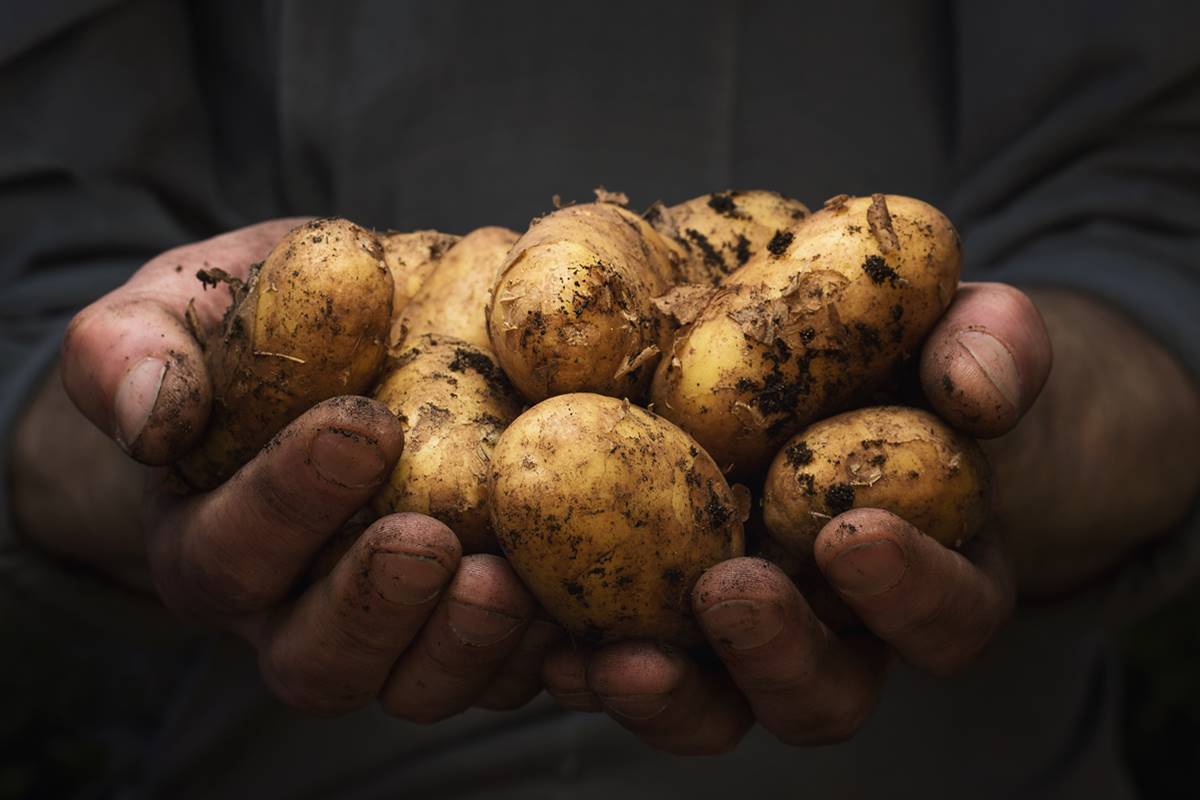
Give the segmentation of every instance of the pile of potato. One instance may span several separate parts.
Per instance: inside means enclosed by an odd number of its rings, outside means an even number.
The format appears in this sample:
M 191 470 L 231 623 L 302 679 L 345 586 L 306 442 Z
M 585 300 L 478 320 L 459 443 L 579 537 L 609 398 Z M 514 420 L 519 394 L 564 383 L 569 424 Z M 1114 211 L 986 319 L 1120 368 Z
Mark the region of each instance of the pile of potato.
M 950 547 L 971 538 L 987 511 L 988 468 L 977 446 L 922 410 L 871 404 L 920 346 L 953 297 L 962 263 L 958 235 L 943 214 L 919 200 L 889 195 L 832 198 L 817 212 L 774 192 L 719 192 L 634 214 L 620 195 L 598 192 L 598 202 L 565 206 L 532 221 L 525 234 L 489 227 L 459 237 L 431 231 L 377 235 L 343 219 L 318 219 L 292 231 L 237 291 L 224 323 L 205 343 L 217 399 L 207 437 L 176 469 L 191 486 L 206 489 L 228 478 L 279 430 L 314 404 L 338 394 L 373 394 L 401 419 L 405 435 L 403 455 L 373 505 L 375 512 L 415 511 L 437 517 L 456 531 L 466 552 L 502 551 L 541 603 L 575 636 L 590 643 L 642 636 L 692 645 L 700 638 L 690 612 L 690 589 L 707 567 L 750 551 L 770 556 L 798 576 L 811 563 L 816 535 L 833 516 L 859 505 L 890 509 Z

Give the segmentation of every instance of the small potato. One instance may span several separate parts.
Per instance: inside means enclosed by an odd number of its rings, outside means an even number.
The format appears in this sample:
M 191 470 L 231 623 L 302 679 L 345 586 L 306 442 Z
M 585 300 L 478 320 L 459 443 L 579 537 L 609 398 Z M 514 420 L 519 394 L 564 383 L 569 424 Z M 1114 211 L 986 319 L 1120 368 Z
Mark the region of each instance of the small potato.
M 291 231 L 244 283 L 233 281 L 234 301 L 221 326 L 205 339 L 206 361 L 213 384 L 214 401 L 207 430 L 199 445 L 178 463 L 176 471 L 193 488 L 209 489 L 226 479 L 251 458 L 281 429 L 315 404 L 335 396 L 364 394 L 374 383 L 384 362 L 393 298 L 392 277 L 384 262 L 381 244 L 372 233 L 345 219 L 316 219 Z
M 950 302 L 959 278 L 961 259 L 958 238 L 949 221 L 932 206 L 907 197 L 876 195 L 869 198 L 837 198 L 784 234 L 726 279 L 676 337 L 670 353 L 660 361 L 650 394 L 656 411 L 693 435 L 721 466 L 741 476 L 761 471 L 782 442 L 801 427 L 860 400 L 884 382 L 905 357 L 915 352 Z
M 747 263 L 752 256 L 766 249 L 773 241 L 779 242 L 786 232 L 809 215 L 808 209 L 800 202 L 774 192 L 760 190 L 740 191 L 731 190 L 701 196 L 670 207 L 656 205 L 646 216 L 656 230 L 676 242 L 686 254 L 684 281 L 689 284 L 715 286 L 726 276 Z
M 436 334 L 458 338 L 475 346 L 491 351 L 485 310 L 497 272 L 518 236 L 514 231 L 499 227 L 486 227 L 471 232 L 446 250 L 417 293 L 399 314 L 393 327 L 392 346 L 404 349 L 405 343 L 425 334 Z
M 393 317 L 398 316 L 407 306 L 434 270 L 443 254 L 462 237 L 433 230 L 419 230 L 411 232 L 390 232 L 381 236 L 385 263 L 392 275 L 394 288 L 393 301 Z
M 880 508 L 897 515 L 942 544 L 956 548 L 976 534 L 986 517 L 990 487 L 988 463 L 975 441 L 952 430 L 930 413 L 918 409 L 890 406 L 851 411 L 811 425 L 788 442 L 770 465 L 763 494 L 763 516 L 770 538 L 794 555 L 811 559 L 816 535 L 833 516 L 858 507 Z
M 492 530 L 488 506 L 488 469 L 493 449 L 502 431 L 521 411 L 521 402 L 489 352 L 452 337 L 424 335 L 409 340 L 411 345 L 393 362 L 374 395 L 401 419 L 405 438 L 405 448 L 385 487 L 375 497 L 372 504 L 376 513 L 417 512 L 439 519 L 456 533 L 466 553 L 498 551 Z
M 744 553 L 743 522 L 748 515 L 749 499 L 744 487 L 730 488 L 714 462 L 682 431 L 658 417 L 625 401 L 593 394 L 565 394 L 544 401 L 521 415 L 502 435 L 492 457 L 492 514 L 499 543 L 516 571 L 548 612 L 583 642 L 596 643 L 626 638 L 648 638 L 691 645 L 701 638 L 690 611 L 690 588 L 709 566 Z
M 619 397 L 642 398 L 666 340 L 667 326 L 651 301 L 676 281 L 680 256 L 643 218 L 613 203 L 601 202 L 564 207 L 536 220 L 514 245 L 500 271 L 488 312 L 489 335 L 500 364 L 518 389 L 533 402 L 561 393 L 588 391 Z

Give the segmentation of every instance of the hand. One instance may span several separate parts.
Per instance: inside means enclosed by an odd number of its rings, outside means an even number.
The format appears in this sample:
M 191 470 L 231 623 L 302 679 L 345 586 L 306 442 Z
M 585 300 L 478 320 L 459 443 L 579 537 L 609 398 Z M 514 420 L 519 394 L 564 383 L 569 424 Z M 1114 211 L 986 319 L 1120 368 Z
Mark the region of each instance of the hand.
M 889 653 L 933 675 L 947 675 L 963 668 L 978 655 L 1012 611 L 1015 592 L 1012 572 L 995 525 L 958 551 L 948 550 L 887 511 L 863 508 L 838 515 L 823 528 L 815 544 L 816 563 L 829 584 L 869 631 L 869 635 L 836 632 L 817 616 L 789 578 L 775 566 L 759 558 L 737 558 L 714 566 L 693 588 L 692 605 L 700 626 L 724 669 L 705 670 L 680 649 L 632 640 L 591 652 L 562 646 L 551 652 L 543 668 L 547 690 L 569 709 L 606 712 L 652 747 L 678 754 L 718 753 L 732 748 L 755 721 L 789 745 L 831 743 L 850 737 L 872 711 L 881 690 Z M 921 358 L 921 382 L 934 408 L 954 426 L 979 436 L 995 436 L 1013 429 L 1037 397 L 1050 369 L 1050 343 L 1038 311 L 1026 295 L 1001 284 L 965 285 L 928 340 Z
M 403 445 L 400 423 L 384 406 L 365 398 L 337 398 L 316 406 L 289 426 L 228 482 L 206 494 L 181 495 L 168 488 L 164 469 L 151 472 L 142 501 L 145 562 L 156 591 L 171 611 L 240 634 L 256 648 L 264 680 L 288 705 L 317 714 L 341 714 L 378 698 L 388 712 L 413 721 L 434 721 L 476 705 L 501 709 L 522 704 L 540 690 L 539 667 L 545 648 L 561 634 L 556 626 L 537 619 L 537 606 L 503 559 L 486 555 L 463 556 L 455 535 L 439 521 L 409 513 L 384 517 L 360 532 L 350 521 L 390 473 Z M 123 286 L 80 313 L 69 328 L 62 354 L 63 385 L 87 417 L 137 459 L 151 465 L 169 464 L 194 443 L 203 430 L 212 397 L 200 347 L 187 322 L 189 300 L 201 328 L 216 324 L 230 299 L 224 289 L 201 292 L 196 270 L 217 266 L 241 278 L 297 220 L 282 220 L 255 226 L 165 253 L 150 261 Z M 21 457 L 44 476 L 71 465 L 40 463 L 46 452 L 25 446 Z M 60 428 L 69 432 L 77 417 Z M 57 551 L 71 550 L 61 539 Z

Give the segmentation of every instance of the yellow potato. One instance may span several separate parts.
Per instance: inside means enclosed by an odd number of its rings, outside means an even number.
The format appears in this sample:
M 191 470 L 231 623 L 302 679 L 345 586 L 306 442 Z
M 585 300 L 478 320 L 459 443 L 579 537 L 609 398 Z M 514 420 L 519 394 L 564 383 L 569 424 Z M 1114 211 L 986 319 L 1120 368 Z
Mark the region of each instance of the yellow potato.
M 854 507 L 884 508 L 946 546 L 957 547 L 977 533 L 987 514 L 990 482 L 987 461 L 975 441 L 954 431 L 928 412 L 895 406 L 854 410 L 813 424 L 789 441 L 771 463 L 763 493 L 763 518 L 771 538 L 791 554 L 810 559 L 817 534 L 831 518 Z
M 693 435 L 721 466 L 741 475 L 761 471 L 782 442 L 800 428 L 862 398 L 885 381 L 904 358 L 915 352 L 950 302 L 959 278 L 961 259 L 958 237 L 948 220 L 934 208 L 916 199 L 876 195 L 862 198 L 837 198 L 797 225 L 727 278 L 676 337 L 670 353 L 660 361 L 650 393 L 656 411 Z
M 411 232 L 389 232 L 380 237 L 383 247 L 384 259 L 393 278 L 394 293 L 393 298 L 393 316 L 399 315 L 407 306 L 433 271 L 442 255 L 461 238 L 456 235 L 442 233 L 435 230 L 419 230 Z
M 381 244 L 372 233 L 344 219 L 316 219 L 288 233 L 244 284 L 234 283 L 235 299 L 221 326 L 206 340 L 206 361 L 213 384 L 214 402 L 207 431 L 198 446 L 177 464 L 177 473 L 195 488 L 211 488 L 226 479 L 253 456 L 282 428 L 315 404 L 334 396 L 364 394 L 373 386 L 384 360 L 393 296 L 392 277 L 384 262 Z
M 680 255 L 641 217 L 613 203 L 600 202 L 564 207 L 534 222 L 514 245 L 500 271 L 488 312 L 489 336 L 500 363 L 519 390 L 532 401 L 567 392 L 591 391 L 612 396 L 637 398 L 643 396 L 666 339 L 667 327 L 651 301 L 676 280 Z
M 640 637 L 693 645 L 701 639 L 690 610 L 690 591 L 696 580 L 711 565 L 743 554 L 743 522 L 748 515 L 749 499 L 744 487 L 730 488 L 716 465 L 686 434 L 662 419 L 623 400 L 583 393 L 554 396 L 524 413 L 503 433 L 492 457 L 492 514 L 497 537 L 510 563 L 544 607 L 574 636 L 591 643 Z
M 766 249 L 773 241 L 779 242 L 788 230 L 809 215 L 808 209 L 798 201 L 770 191 L 752 190 L 719 192 L 701 196 L 670 207 L 654 206 L 646 216 L 656 230 L 673 240 L 686 253 L 684 282 L 713 286 L 729 274 L 747 263 L 752 256 Z
M 471 232 L 446 250 L 417 293 L 399 314 L 393 327 L 392 343 L 394 347 L 404 348 L 406 343 L 426 334 L 437 334 L 454 337 L 491 351 L 485 310 L 496 274 L 518 236 L 514 231 L 499 227 L 486 227 Z
M 461 340 L 432 334 L 413 338 L 375 390 L 375 397 L 401 418 L 405 439 L 405 448 L 385 487 L 375 497 L 372 504 L 377 513 L 418 512 L 441 520 L 456 533 L 466 553 L 497 551 L 488 510 L 488 469 L 493 448 L 504 428 L 521 412 L 521 402 L 489 352 Z

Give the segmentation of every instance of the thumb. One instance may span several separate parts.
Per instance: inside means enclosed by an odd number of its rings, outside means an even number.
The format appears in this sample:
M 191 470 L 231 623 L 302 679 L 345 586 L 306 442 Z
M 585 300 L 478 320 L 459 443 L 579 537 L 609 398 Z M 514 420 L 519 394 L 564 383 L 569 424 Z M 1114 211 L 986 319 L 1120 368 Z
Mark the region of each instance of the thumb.
M 81 311 L 68 328 L 62 348 L 62 377 L 67 393 L 83 414 L 134 458 L 150 465 L 163 465 L 175 460 L 192 447 L 203 431 L 212 402 L 212 390 L 201 347 L 192 328 L 214 326 L 230 301 L 224 288 L 205 291 L 195 275 L 199 269 L 218 267 L 237 278 L 244 278 L 253 263 L 263 260 L 277 241 L 300 220 L 287 219 L 258 224 L 164 253 L 148 262 L 127 283 Z M 195 315 L 191 326 L 184 321 L 190 306 Z

